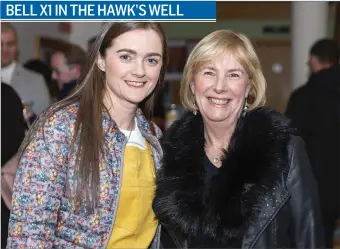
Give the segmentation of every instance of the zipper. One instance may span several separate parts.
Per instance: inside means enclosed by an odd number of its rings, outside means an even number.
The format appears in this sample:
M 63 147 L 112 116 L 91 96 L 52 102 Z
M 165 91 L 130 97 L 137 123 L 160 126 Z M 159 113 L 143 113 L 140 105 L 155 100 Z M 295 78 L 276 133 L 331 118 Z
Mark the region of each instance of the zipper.
M 254 248 L 255 245 L 258 240 L 268 226 L 273 220 L 276 216 L 276 215 L 283 207 L 286 203 L 290 197 L 291 196 L 288 192 L 287 194 L 281 203 L 281 204 L 277 209 L 272 215 L 271 217 L 263 227 L 259 234 L 258 234 L 248 248 Z
M 113 229 L 116 217 L 118 207 L 119 203 L 121 189 L 122 181 L 123 172 L 122 172 L 124 161 L 124 159 L 125 147 L 127 143 L 127 139 L 125 135 L 124 136 L 124 140 L 122 154 L 122 159 L 121 161 L 119 171 L 120 169 L 119 185 L 119 189 L 117 197 L 116 206 L 114 211 L 113 218 L 109 235 L 105 243 L 105 246 L 101 249 L 106 249 L 109 242 L 110 238 L 112 234 Z

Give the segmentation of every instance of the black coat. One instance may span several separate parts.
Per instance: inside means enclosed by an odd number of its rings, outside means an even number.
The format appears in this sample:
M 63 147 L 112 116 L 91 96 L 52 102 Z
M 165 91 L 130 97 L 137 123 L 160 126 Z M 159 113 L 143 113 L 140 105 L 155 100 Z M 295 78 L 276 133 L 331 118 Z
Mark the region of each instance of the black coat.
M 20 98 L 13 88 L 5 83 L 1 83 L 1 140 L 2 147 L 1 148 L 1 167 L 10 159 L 16 154 L 24 138 L 26 126 L 23 114 L 23 106 Z
M 25 131 L 26 127 L 25 122 L 23 115 L 23 106 L 21 100 L 19 96 L 12 87 L 4 83 L 1 83 L 1 150 L 1 166 L 7 163 L 17 152 L 25 136 Z M 2 248 L 5 248 L 7 243 L 8 225 L 9 220 L 10 212 L 2 199 L 1 200 L 1 244 Z
M 280 114 L 274 111 L 263 108 L 259 108 L 249 112 L 239 120 L 219 172 L 212 180 L 208 186 L 204 184 L 204 125 L 200 114 L 195 115 L 188 113 L 175 123 L 166 133 L 162 142 L 164 150 L 163 166 L 158 173 L 156 192 L 153 207 L 157 217 L 170 234 L 178 247 L 185 247 L 188 240 L 198 234 L 202 234 L 209 240 L 221 242 L 227 245 L 230 240 L 237 238 L 242 241 L 242 248 L 319 248 L 323 246 L 323 231 L 320 225 L 320 216 L 317 204 L 316 184 L 311 172 L 309 162 L 305 152 L 303 141 L 298 137 L 294 136 L 294 131 L 290 128 L 286 119 Z
M 322 70 L 312 75 L 309 79 L 308 83 L 294 92 L 289 101 L 286 113 L 288 117 L 292 119 L 292 125 L 298 129 L 306 144 L 307 153 L 310 159 L 311 165 L 318 184 L 321 209 L 323 216 L 324 226 L 326 233 L 326 246 L 331 247 L 333 243 L 333 233 L 335 228 L 336 220 L 340 218 L 340 120 L 340 64 L 330 68 Z

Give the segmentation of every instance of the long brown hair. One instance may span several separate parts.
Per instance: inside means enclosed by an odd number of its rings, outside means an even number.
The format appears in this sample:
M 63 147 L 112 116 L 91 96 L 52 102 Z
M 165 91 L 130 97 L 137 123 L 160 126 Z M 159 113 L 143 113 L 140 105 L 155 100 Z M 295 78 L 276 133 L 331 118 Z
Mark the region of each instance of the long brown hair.
M 82 73 L 78 82 L 77 86 L 69 96 L 57 104 L 55 108 L 51 109 L 39 118 L 39 122 L 37 122 L 32 126 L 23 143 L 20 150 L 22 154 L 31 141 L 35 133 L 43 126 L 47 119 L 53 115 L 58 111 L 74 103 L 78 103 L 77 117 L 75 125 L 73 141 L 70 150 L 72 151 L 74 147 L 75 141 L 79 140 L 78 150 L 76 155 L 75 178 L 75 192 L 74 201 L 76 209 L 80 207 L 85 207 L 91 213 L 98 203 L 99 191 L 99 157 L 103 153 L 104 143 L 104 133 L 102 125 L 102 111 L 107 109 L 104 104 L 103 99 L 106 90 L 105 77 L 105 73 L 100 70 L 96 64 L 98 55 L 105 57 L 107 49 L 111 46 L 114 39 L 124 33 L 138 29 L 153 30 L 158 33 L 162 41 L 163 47 L 162 67 L 160 72 L 159 81 L 154 91 L 143 103 L 143 109 L 145 116 L 149 119 L 151 119 L 155 96 L 163 83 L 168 59 L 167 52 L 167 43 L 165 34 L 160 24 L 151 22 L 119 22 L 117 23 L 106 23 L 100 32 L 89 55 L 89 59 L 82 69 Z

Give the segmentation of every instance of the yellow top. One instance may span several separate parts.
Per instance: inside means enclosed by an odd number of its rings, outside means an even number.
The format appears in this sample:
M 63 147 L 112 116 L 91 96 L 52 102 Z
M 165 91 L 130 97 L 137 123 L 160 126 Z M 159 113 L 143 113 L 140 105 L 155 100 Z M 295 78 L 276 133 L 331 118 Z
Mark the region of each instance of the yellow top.
M 117 214 L 112 233 L 108 244 L 107 249 L 116 248 L 148 248 L 154 237 L 158 223 L 152 209 L 152 202 L 155 186 L 155 172 L 153 160 L 151 154 L 151 149 L 149 143 L 146 142 L 146 149 L 142 149 L 138 147 L 126 145 L 124 156 L 124 162 L 121 192 L 118 207 Z

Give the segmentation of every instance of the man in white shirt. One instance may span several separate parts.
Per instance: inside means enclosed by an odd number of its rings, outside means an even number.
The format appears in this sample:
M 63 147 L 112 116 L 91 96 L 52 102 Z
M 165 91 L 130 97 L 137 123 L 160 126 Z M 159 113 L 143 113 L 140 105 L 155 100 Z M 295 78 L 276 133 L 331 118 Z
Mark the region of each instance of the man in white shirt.
M 2 82 L 4 82 L 8 84 L 10 84 L 12 78 L 13 72 L 14 74 L 15 64 L 16 64 L 14 61 L 9 64 L 10 65 L 4 66 L 5 65 L 2 63 L 1 67 L 2 65 L 1 72 L 1 76 Z
M 12 86 L 16 92 L 17 92 L 25 106 L 30 109 L 36 114 L 38 115 L 51 104 L 51 99 L 43 76 L 34 72 L 24 68 L 16 61 L 18 56 L 18 44 L 17 35 L 14 27 L 9 23 L 1 23 L 1 81 Z

